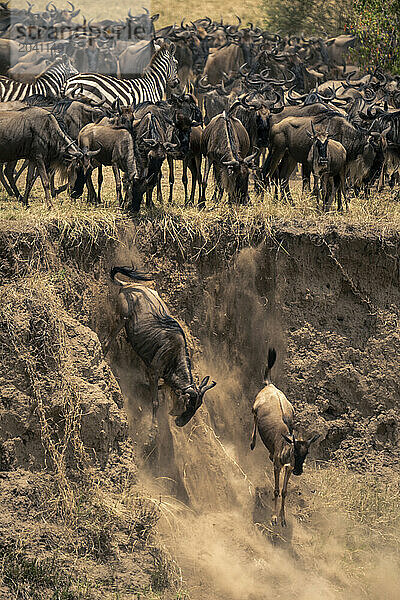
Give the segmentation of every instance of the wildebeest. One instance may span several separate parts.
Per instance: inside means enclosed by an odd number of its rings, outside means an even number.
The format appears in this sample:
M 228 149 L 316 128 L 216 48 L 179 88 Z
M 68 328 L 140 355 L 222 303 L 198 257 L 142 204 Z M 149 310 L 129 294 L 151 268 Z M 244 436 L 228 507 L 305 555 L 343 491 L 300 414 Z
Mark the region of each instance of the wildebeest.
M 315 178 L 318 178 L 321 185 L 323 209 L 328 211 L 336 194 L 337 196 L 338 211 L 342 209 L 341 195 L 343 194 L 347 207 L 345 183 L 346 175 L 346 164 L 347 154 L 345 149 L 341 143 L 335 140 L 329 138 L 329 127 L 324 133 L 316 133 L 312 122 L 311 127 L 312 131 L 308 132 L 312 141 L 312 145 L 308 157 L 308 162 Z
M 343 34 L 338 36 L 334 38 L 331 38 L 326 41 L 327 51 L 329 56 L 330 62 L 338 64 L 343 64 L 347 57 L 347 53 L 349 49 L 354 47 L 356 42 L 356 37 L 351 35 L 347 35 Z
M 117 200 L 121 206 L 123 205 L 120 170 L 125 173 L 125 202 L 128 206 L 132 201 L 132 192 L 134 180 L 137 176 L 134 139 L 131 131 L 112 123 L 109 119 L 104 119 L 99 123 L 91 123 L 82 128 L 78 137 L 78 144 L 82 151 L 93 153 L 93 158 L 86 172 L 86 184 L 88 188 L 88 200 L 96 203 L 101 202 L 102 166 L 112 166 L 116 185 L 116 192 Z M 77 181 L 71 196 L 76 199 L 83 193 L 83 183 L 81 179 Z M 91 178 L 93 169 L 98 167 L 98 189 L 97 196 Z
M 46 110 L 36 107 L 27 107 L 14 111 L 6 111 L 0 112 L 0 163 L 6 163 L 6 173 L 13 191 L 17 198 L 22 199 L 13 179 L 13 171 L 16 160 L 23 159 L 28 159 L 29 163 L 25 193 L 23 199 L 23 204 L 28 205 L 28 197 L 32 187 L 36 168 L 40 176 L 45 194 L 45 199 L 48 206 L 52 205 L 50 194 L 49 173 L 51 169 L 65 167 L 65 161 L 82 158 L 83 154 L 76 144 L 60 127 L 55 117 Z M 7 173 L 7 169 L 11 165 L 11 173 Z
M 162 105 L 160 106 L 146 103 L 134 111 L 137 122 L 135 129 L 135 134 L 137 141 L 137 150 L 138 178 L 136 179 L 133 191 L 132 212 L 137 213 L 140 209 L 141 203 L 144 195 L 146 192 L 146 202 L 148 207 L 152 206 L 152 196 L 154 188 L 157 186 L 158 196 L 158 200 L 161 201 L 161 171 L 162 165 L 167 156 L 167 153 L 178 146 L 171 141 L 171 133 L 173 129 L 173 123 L 166 123 L 165 116 Z
M 128 46 L 119 56 L 119 65 L 118 76 L 129 79 L 136 77 L 144 72 L 156 50 L 155 45 L 153 40 L 149 41 L 143 40 Z
M 152 399 L 153 412 L 152 417 L 153 427 L 157 426 L 157 410 L 159 405 L 158 392 L 158 383 L 161 378 L 174 394 L 174 406 L 170 413 L 174 416 L 176 425 L 182 427 L 188 423 L 201 405 L 206 391 L 214 387 L 216 382 L 209 383 L 209 376 L 205 377 L 199 385 L 194 382 L 187 343 L 183 329 L 177 320 L 171 316 L 167 306 L 155 290 L 147 284 L 153 278 L 130 267 L 112 267 L 110 278 L 121 286 L 118 300 L 120 316 L 122 320 L 111 333 L 105 345 L 104 355 L 118 333 L 124 326 L 129 343 L 144 363 L 147 369 Z M 126 277 L 128 281 L 117 278 L 118 273 Z
M 105 115 L 105 112 L 101 105 L 94 105 L 83 98 L 72 100 L 66 98 L 62 99 L 39 95 L 31 95 L 23 102 L 17 101 L 0 103 L 0 111 L 5 110 L 17 110 L 26 106 L 36 106 L 50 111 L 56 118 L 58 123 L 62 129 L 72 140 L 77 141 L 79 132 L 84 126 L 97 120 Z M 54 172 L 51 177 L 51 193 L 53 197 L 68 187 L 68 184 L 62 186 L 56 191 L 54 187 Z M 26 161 L 16 175 L 15 182 L 19 178 L 21 174 L 26 168 L 28 161 Z M 11 190 L 7 190 L 9 194 Z
M 193 127 L 190 133 L 189 144 L 189 150 L 183 162 L 182 182 L 184 186 L 185 198 L 185 206 L 189 203 L 193 204 L 196 190 L 196 184 L 198 184 L 199 191 L 198 200 L 199 204 L 201 201 L 202 188 L 201 171 L 201 164 L 202 160 L 201 145 L 202 130 L 201 127 Z M 191 170 L 192 182 L 190 198 L 188 196 L 188 186 L 187 169 Z
M 223 79 L 224 73 L 230 75 L 239 71 L 240 66 L 246 62 L 244 57 L 243 50 L 238 44 L 232 43 L 217 49 L 211 54 L 209 54 L 204 70 L 204 76 L 209 84 L 214 85 L 220 83 Z
M 193 175 L 193 167 L 199 170 L 198 161 L 192 159 L 192 154 L 193 144 L 195 144 L 196 134 L 192 135 L 193 128 L 199 128 L 202 124 L 203 120 L 202 115 L 195 98 L 192 94 L 182 94 L 180 95 L 171 95 L 169 99 L 171 105 L 169 121 L 173 123 L 174 128 L 173 137 L 173 141 L 177 142 L 177 146 L 173 153 L 169 153 L 167 157 L 169 168 L 169 181 L 170 187 L 169 202 L 172 203 L 173 193 L 173 188 L 175 180 L 174 173 L 174 160 L 183 160 L 183 174 L 182 179 L 185 189 L 185 202 L 187 202 L 187 176 L 184 174 L 188 165 Z M 200 155 L 200 164 L 201 162 L 201 153 Z
M 264 377 L 264 387 L 258 394 L 252 408 L 254 419 L 254 425 L 251 444 L 251 449 L 254 449 L 256 443 L 257 429 L 264 444 L 269 452 L 270 458 L 274 466 L 274 510 L 272 518 L 272 525 L 277 524 L 278 500 L 280 493 L 280 473 L 284 468 L 284 478 L 281 495 L 281 503 L 280 518 L 282 526 L 286 526 L 285 509 L 285 501 L 289 479 L 292 473 L 297 476 L 301 475 L 303 471 L 303 463 L 307 456 L 311 444 L 319 438 L 319 434 L 314 435 L 308 440 L 297 440 L 293 432 L 294 422 L 294 409 L 282 391 L 277 388 L 270 380 L 270 372 L 275 363 L 276 353 L 274 349 L 270 349 L 268 353 L 268 361 Z
M 205 157 L 205 165 L 203 178 L 201 206 L 205 205 L 205 193 L 210 169 L 213 165 L 215 179 L 219 194 L 216 189 L 214 197 L 222 198 L 224 190 L 228 192 L 229 200 L 244 203 L 248 200 L 248 183 L 251 163 L 256 155 L 247 156 L 250 149 L 250 141 L 246 130 L 240 121 L 236 118 L 231 116 L 224 111 L 221 115 L 214 117 L 202 132 L 201 145 L 202 153 Z
M 331 135 L 344 146 L 347 154 L 347 168 L 354 180 L 360 172 L 362 180 L 370 178 L 370 171 L 375 158 L 376 152 L 373 140 L 367 131 L 350 123 L 345 117 L 326 108 L 315 116 L 288 117 L 271 127 L 271 151 L 263 167 L 264 176 L 272 176 L 282 159 L 284 169 L 280 173 L 282 187 L 290 200 L 289 178 L 298 163 L 308 167 L 308 157 L 312 142 L 307 133 L 311 128 L 311 122 L 325 128 L 329 124 Z

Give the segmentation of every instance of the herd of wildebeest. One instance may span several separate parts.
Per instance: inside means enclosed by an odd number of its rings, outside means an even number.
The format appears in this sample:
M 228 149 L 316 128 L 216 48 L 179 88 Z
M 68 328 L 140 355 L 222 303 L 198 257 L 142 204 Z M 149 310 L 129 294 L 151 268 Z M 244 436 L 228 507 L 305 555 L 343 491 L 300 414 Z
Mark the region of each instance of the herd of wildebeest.
M 144 195 L 147 209 L 151 207 L 153 191 L 157 187 L 157 202 L 163 203 L 161 183 L 163 162 L 169 164 L 169 202 L 174 202 L 174 161 L 182 161 L 185 204 L 194 204 L 198 185 L 198 208 L 205 207 L 207 183 L 212 166 L 215 183 L 213 202 L 219 202 L 226 191 L 230 202 L 246 204 L 251 184 L 260 197 L 269 189 L 291 203 L 290 178 L 300 164 L 304 193 L 311 193 L 323 210 L 329 210 L 336 200 L 339 211 L 353 193 L 368 194 L 373 186 L 396 185 L 400 142 L 400 78 L 376 69 L 363 72 L 351 63 L 351 50 L 358 42 L 353 36 L 323 37 L 283 36 L 239 20 L 232 24 L 205 18 L 155 30 L 156 16 L 147 11 L 118 20 L 87 21 L 73 5 L 60 10 L 51 2 L 43 12 L 34 12 L 33 5 L 18 10 L 0 2 L 0 180 L 7 193 L 27 205 L 34 180 L 40 176 L 48 206 L 59 192 L 68 189 L 72 201 L 83 194 L 86 185 L 89 203 L 100 203 L 104 166 L 111 166 L 115 177 L 117 201 L 130 214 L 139 212 Z M 160 380 L 173 392 L 175 423 L 181 427 L 187 425 L 202 403 L 204 394 L 216 384 L 205 377 L 199 385 L 194 381 L 185 334 L 151 284 L 147 276 L 130 267 L 114 267 L 111 272 L 112 280 L 120 284 L 119 305 L 120 319 L 105 345 L 105 354 L 118 333 L 124 328 L 129 342 L 147 367 L 156 426 Z M 270 348 L 263 388 L 253 404 L 254 426 L 251 448 L 255 445 L 257 429 L 270 454 L 275 473 L 275 508 L 272 522 L 276 522 L 280 472 L 284 470 L 280 519 L 285 524 L 284 502 L 290 473 L 300 476 L 310 445 L 318 436 L 299 441 L 293 434 L 294 407 L 269 379 L 277 354 Z M 23 195 L 16 184 L 25 169 L 27 173 Z M 64 185 L 56 189 L 55 174 L 64 176 Z M 98 172 L 97 191 L 91 178 L 96 168 Z M 188 192 L 188 169 L 192 176 L 192 187 Z
M 267 188 L 292 203 L 289 181 L 300 164 L 303 193 L 311 192 L 310 181 L 313 173 L 312 196 L 322 208 L 347 206 L 350 194 L 368 193 L 372 186 L 396 185 L 400 138 L 400 78 L 376 69 L 363 72 L 352 63 L 352 51 L 358 40 L 349 35 L 328 37 L 281 36 L 239 19 L 231 24 L 204 18 L 156 29 L 157 16 L 147 11 L 118 20 L 87 21 L 72 4 L 59 10 L 51 1 L 43 12 L 36 12 L 30 2 L 27 9 L 17 9 L 0 2 L 0 180 L 7 193 L 27 205 L 35 177 L 40 177 L 48 206 L 60 191 L 68 189 L 72 199 L 82 196 L 86 185 L 88 202 L 100 203 L 104 166 L 113 166 L 118 203 L 130 213 L 137 213 L 145 195 L 147 208 L 152 206 L 153 189 L 157 188 L 157 202 L 162 202 L 162 164 L 167 160 L 169 171 L 169 202 L 173 201 L 175 160 L 182 161 L 185 202 L 194 204 L 198 184 L 198 207 L 204 207 L 211 166 L 215 182 L 213 201 L 218 201 L 226 191 L 230 202 L 247 203 L 250 184 L 261 197 Z M 27 170 L 25 190 L 22 194 L 17 185 L 23 170 Z M 65 185 L 55 188 L 55 173 L 63 175 Z M 91 177 L 97 168 L 97 192 Z M 188 189 L 188 168 L 192 176 L 190 195 Z

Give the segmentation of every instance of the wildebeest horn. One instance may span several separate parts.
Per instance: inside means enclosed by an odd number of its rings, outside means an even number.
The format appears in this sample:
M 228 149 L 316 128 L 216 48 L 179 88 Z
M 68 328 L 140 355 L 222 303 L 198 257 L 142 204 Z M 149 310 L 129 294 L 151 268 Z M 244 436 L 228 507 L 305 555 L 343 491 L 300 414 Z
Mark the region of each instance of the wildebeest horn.
M 64 151 L 68 150 L 71 146 L 76 146 L 80 153 L 83 154 L 83 152 L 79 149 L 81 148 L 78 148 L 76 143 L 73 139 L 65 148 Z
M 90 151 L 85 148 L 83 151 L 83 155 L 88 157 L 89 158 L 90 158 L 100 153 L 101 149 L 95 150 Z
M 222 164 L 226 166 L 234 166 L 239 164 L 239 161 L 237 160 L 233 160 L 229 161 L 222 161 Z
M 285 107 L 280 96 L 275 92 L 277 99 L 273 104 L 270 110 L 271 110 L 271 113 L 277 114 L 282 112 Z M 280 104 L 281 102 L 280 106 L 276 106 L 276 105 L 279 99 Z
M 132 19 L 133 18 L 134 18 L 132 14 L 131 13 L 131 8 L 129 8 L 128 15 L 128 17 Z
M 373 102 L 376 98 L 376 92 L 367 86 L 366 86 L 364 90 L 365 98 L 368 102 Z
M 155 147 L 157 145 L 157 141 L 153 139 L 144 138 L 143 141 L 145 144 L 151 147 Z
M 251 155 L 247 157 L 244 159 L 244 163 L 247 165 L 251 163 L 257 155 L 257 152 L 256 152 Z
M 315 130 L 313 121 L 311 121 L 311 128 L 313 136 L 316 137 L 317 135 L 316 131 Z
M 316 441 L 317 439 L 321 437 L 321 435 L 319 434 L 314 434 L 307 442 L 307 446 L 310 447 L 310 445 Z
M 226 32 L 230 35 L 234 35 L 237 31 L 237 26 L 233 25 L 230 25 L 226 27 Z
M 241 97 L 240 102 L 246 107 L 255 109 L 260 108 L 260 103 L 255 102 L 251 104 L 249 100 L 254 98 L 254 94 L 248 95 L 247 94 L 242 98 Z
M 205 395 L 205 392 L 214 387 L 215 387 L 216 383 L 215 381 L 212 381 L 211 384 L 208 384 L 210 378 L 211 377 L 207 376 L 205 377 L 204 377 L 199 386 L 199 391 L 203 397 L 204 393 Z
M 205 84 L 204 85 L 203 81 L 205 78 L 206 77 L 201 77 L 197 85 L 199 89 L 202 88 L 203 90 L 207 90 L 212 89 L 213 86 L 210 84 L 209 83 Z
M 69 4 L 71 8 L 68 12 L 73 13 L 75 10 L 75 8 L 73 4 L 68 0 L 67 3 L 68 4 Z
M 346 79 L 347 86 L 348 85 L 352 87 L 356 87 L 359 85 L 357 84 L 352 84 L 350 81 L 350 80 L 356 73 L 356 71 L 351 71 L 351 72 L 347 74 Z
M 149 15 L 150 13 L 150 12 L 146 7 L 142 7 L 146 14 Z
M 245 76 L 249 75 L 249 72 L 244 72 L 244 67 L 247 66 L 247 67 L 250 66 L 246 63 L 245 63 L 239 67 L 239 72 L 243 77 L 247 77 Z
M 330 87 L 328 87 L 327 90 L 331 94 L 326 95 L 325 91 L 323 95 L 319 94 L 318 95 L 319 100 L 321 97 L 326 101 L 332 100 L 336 98 L 335 90 Z
M 384 72 L 379 72 L 379 75 L 376 75 L 377 78 L 381 80 L 381 84 L 380 84 L 383 88 L 387 83 L 387 77 Z
M 178 144 L 176 144 L 169 142 L 163 142 L 163 144 L 162 144 L 165 150 L 170 151 L 176 149 L 178 146 Z

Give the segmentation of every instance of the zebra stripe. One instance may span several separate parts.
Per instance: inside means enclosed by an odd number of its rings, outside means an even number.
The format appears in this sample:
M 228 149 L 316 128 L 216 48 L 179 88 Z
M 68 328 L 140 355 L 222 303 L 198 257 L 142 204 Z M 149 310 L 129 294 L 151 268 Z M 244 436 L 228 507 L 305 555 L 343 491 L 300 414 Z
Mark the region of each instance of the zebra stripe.
M 9 101 L 22 101 L 27 97 L 32 95 L 39 94 L 45 96 L 51 96 L 60 97 L 62 89 L 67 79 L 78 72 L 73 66 L 68 58 L 58 58 L 43 74 L 36 79 L 35 83 L 27 83 L 19 82 L 4 76 L 0 76 L 0 101 L 4 102 Z
M 167 84 L 177 82 L 177 62 L 173 55 L 175 46 L 164 45 L 156 52 L 145 71 L 141 76 L 132 80 L 123 79 L 94 73 L 80 74 L 70 78 L 65 84 L 64 95 L 72 98 L 81 94 L 96 102 L 105 101 L 110 107 L 117 99 L 124 106 L 141 104 L 145 102 L 155 103 L 163 99 Z

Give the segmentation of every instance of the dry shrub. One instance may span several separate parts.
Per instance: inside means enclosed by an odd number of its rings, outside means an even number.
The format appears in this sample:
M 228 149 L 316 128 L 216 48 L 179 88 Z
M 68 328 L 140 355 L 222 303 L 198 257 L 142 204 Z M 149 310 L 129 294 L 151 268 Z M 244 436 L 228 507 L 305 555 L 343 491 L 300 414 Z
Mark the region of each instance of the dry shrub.
M 370 562 L 375 562 L 375 553 L 379 547 L 398 555 L 400 550 L 400 477 L 398 473 L 368 473 L 360 474 L 350 470 L 343 464 L 326 468 L 318 468 L 310 473 L 308 479 L 310 488 L 314 490 L 314 494 L 309 495 L 312 500 L 311 509 L 314 515 L 323 513 L 328 516 L 333 514 L 340 515 L 347 521 L 346 536 L 344 541 L 350 562 L 352 553 L 356 547 L 358 552 L 363 554 L 363 561 Z M 366 565 L 359 564 L 360 568 Z
M 264 22 L 266 27 L 273 31 L 278 31 L 282 34 L 294 35 L 303 33 L 308 35 L 319 34 L 337 35 L 343 32 L 348 20 L 352 5 L 352 0 L 263 0 L 262 5 L 265 17 Z

